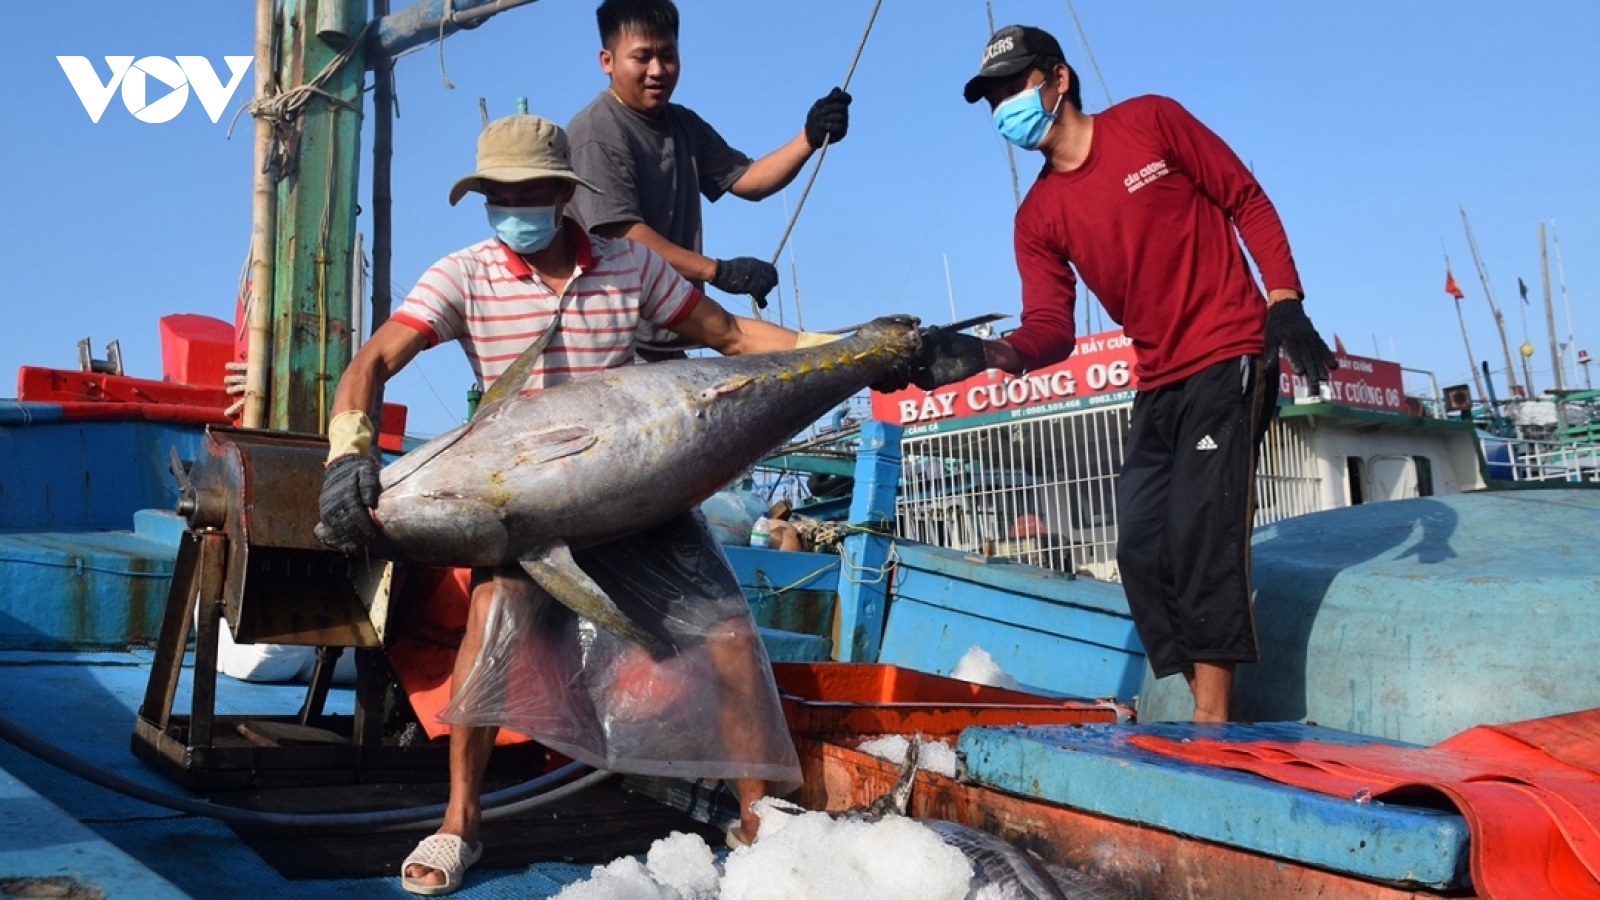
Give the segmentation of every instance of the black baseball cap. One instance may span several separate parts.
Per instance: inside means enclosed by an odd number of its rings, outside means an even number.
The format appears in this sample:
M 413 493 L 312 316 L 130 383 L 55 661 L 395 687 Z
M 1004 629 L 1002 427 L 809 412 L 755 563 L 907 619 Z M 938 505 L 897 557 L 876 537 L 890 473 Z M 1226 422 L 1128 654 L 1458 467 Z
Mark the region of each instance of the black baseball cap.
M 965 101 L 973 104 L 983 97 L 987 80 L 1010 77 L 1026 70 L 1041 58 L 1065 59 L 1058 41 L 1046 31 L 1032 26 L 1010 25 L 995 32 L 985 46 L 978 73 L 966 83 L 964 90 Z

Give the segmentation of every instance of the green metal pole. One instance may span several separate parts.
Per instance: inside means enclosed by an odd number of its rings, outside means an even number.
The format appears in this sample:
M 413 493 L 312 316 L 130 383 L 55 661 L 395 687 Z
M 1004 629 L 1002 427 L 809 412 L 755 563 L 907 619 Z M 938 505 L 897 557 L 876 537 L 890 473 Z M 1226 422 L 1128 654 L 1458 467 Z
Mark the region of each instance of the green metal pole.
M 272 360 L 269 428 L 306 433 L 325 433 L 334 390 L 350 358 L 352 347 L 352 268 L 358 182 L 362 97 L 366 61 L 361 31 L 366 22 L 366 0 L 284 0 L 285 33 L 278 82 L 283 93 L 318 82 L 290 123 L 297 136 L 289 149 L 288 175 L 278 183 L 278 209 L 272 321 Z M 317 79 L 346 50 L 343 64 Z

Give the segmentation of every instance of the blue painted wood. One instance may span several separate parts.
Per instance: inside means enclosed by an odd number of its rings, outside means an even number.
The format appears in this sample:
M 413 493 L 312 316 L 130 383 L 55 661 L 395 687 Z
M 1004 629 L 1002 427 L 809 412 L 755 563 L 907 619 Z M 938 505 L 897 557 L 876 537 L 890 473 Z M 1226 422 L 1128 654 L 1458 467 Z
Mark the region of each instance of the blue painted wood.
M 832 641 L 820 636 L 773 629 L 763 627 L 758 630 L 770 662 L 824 662 L 830 660 Z
M 842 566 L 840 578 L 839 643 L 835 655 L 840 661 L 877 661 L 882 640 L 889 585 L 888 570 L 895 501 L 900 469 L 901 426 L 870 420 L 862 425 L 849 523 L 854 531 L 842 543 Z
M 0 534 L 0 647 L 126 646 L 155 640 L 169 588 L 177 547 L 124 531 L 110 532 Z
M 974 644 L 993 656 L 1001 669 L 1032 689 L 1054 694 L 1083 697 L 1114 697 L 1127 704 L 1138 693 L 1145 669 L 1144 658 L 1120 586 L 992 558 L 976 557 L 926 545 L 897 543 L 897 578 L 879 661 L 946 675 Z
M 1128 735 L 1143 732 L 1178 739 L 1205 737 L 1234 740 L 1270 740 L 1369 743 L 1376 739 L 1295 723 L 1215 726 L 1176 723 L 1150 726 L 1097 725 L 965 729 L 957 744 L 974 781 L 1017 794 L 1378 881 L 1419 884 L 1438 889 L 1468 888 L 1468 830 L 1464 819 L 1455 813 L 1333 797 L 1279 784 L 1252 774 L 1190 764 L 1146 752 L 1127 743 Z
M 136 511 L 133 518 L 133 531 L 137 536 L 171 546 L 175 549 L 180 543 L 182 535 L 187 528 L 187 521 L 173 511 L 158 509 L 149 509 Z
M 724 545 L 723 549 L 733 566 L 742 586 L 759 590 L 832 590 L 837 587 L 839 560 L 835 554 L 787 551 Z
M 72 845 L 70 832 L 40 828 L 19 835 L 11 833 L 12 794 L 0 788 L 0 853 L 12 850 L 38 855 L 54 852 L 45 842 L 59 838 L 61 853 L 74 853 L 77 873 L 107 888 L 109 897 L 212 898 L 241 895 L 286 900 L 405 897 L 395 876 L 330 880 L 287 880 L 274 871 L 227 826 L 217 821 L 177 814 L 86 783 L 0 741 L 0 786 L 16 780 L 170 883 L 165 889 L 139 894 L 124 861 L 104 858 L 100 844 Z M 135 708 L 144 695 L 151 654 L 150 650 L 92 653 L 0 652 L 0 674 L 8 688 L 0 694 L 0 715 L 69 752 L 122 776 L 167 791 L 184 793 L 128 752 L 128 739 Z M 588 878 L 594 866 L 565 863 L 534 863 L 521 871 L 473 870 L 463 890 L 450 896 L 464 900 L 555 897 L 564 886 Z M 218 681 L 219 714 L 285 715 L 295 713 L 304 699 L 304 684 L 250 684 L 223 677 Z M 328 700 L 328 711 L 347 715 L 353 707 L 353 690 L 334 685 Z M 179 683 L 177 708 L 188 709 L 190 681 L 186 676 Z M 0 875 L 34 873 L 23 865 L 13 867 L 0 857 Z
M 1356 732 L 1429 744 L 1481 723 L 1520 720 L 1600 706 L 1600 666 L 1592 663 L 1600 638 L 1600 557 L 1594 549 L 1600 530 L 1600 493 L 1562 489 L 1473 493 L 1372 504 L 1306 515 L 1258 529 L 1253 538 L 1253 578 L 1261 663 L 1240 667 L 1236 680 L 1235 716 L 1252 721 L 1305 720 Z M 1148 679 L 1140 702 L 1140 720 L 1188 718 L 1189 700 L 1181 679 Z
M 176 447 L 182 459 L 193 460 L 202 432 L 201 427 L 138 421 L 127 422 L 105 421 L 71 422 L 46 420 L 45 413 L 60 407 L 37 404 L 24 404 L 36 418 L 0 422 L 0 531 L 64 531 L 130 528 L 134 512 L 146 508 L 175 508 L 178 487 L 168 468 L 168 447 Z
M 901 458 L 900 442 L 904 429 L 900 426 L 868 419 L 861 428 L 849 522 L 854 526 L 873 529 L 886 533 L 892 531 L 895 515 L 895 504 L 899 481 Z
M 1033 692 L 1080 698 L 1114 698 L 1128 704 L 1138 689 L 1144 668 L 1142 655 L 1133 655 L 1078 641 L 1066 635 L 1031 630 L 1000 620 L 971 616 L 901 598 L 893 603 L 879 661 L 937 674 L 948 674 L 968 650 L 976 645 L 993 656 L 998 666 Z
M 759 626 L 810 638 L 784 651 L 800 655 L 784 658 L 788 661 L 819 661 L 831 658 L 838 601 L 835 593 L 838 577 L 839 559 L 838 555 L 732 546 L 724 548 Z

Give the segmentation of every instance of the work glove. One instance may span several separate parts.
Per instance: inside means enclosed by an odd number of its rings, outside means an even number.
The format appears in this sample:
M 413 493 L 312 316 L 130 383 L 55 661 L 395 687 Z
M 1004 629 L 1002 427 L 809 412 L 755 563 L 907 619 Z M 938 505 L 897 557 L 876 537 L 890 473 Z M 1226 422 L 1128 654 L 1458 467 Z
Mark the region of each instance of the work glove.
M 379 475 L 380 467 L 377 459 L 365 454 L 350 454 L 338 458 L 328 464 L 319 500 L 320 521 L 314 528 L 314 535 L 325 544 L 346 553 L 357 553 L 377 539 L 378 532 L 369 512 L 377 505 L 381 488 Z
M 770 262 L 750 257 L 739 257 L 716 261 L 716 272 L 710 280 L 711 286 L 726 293 L 751 295 L 759 308 L 765 309 L 768 304 L 765 296 L 774 289 L 778 282 L 778 272 Z
M 377 506 L 381 490 L 379 462 L 369 452 L 375 439 L 375 430 L 368 416 L 359 410 L 348 410 L 333 417 L 328 426 L 329 455 L 319 501 L 319 521 L 313 532 L 320 541 L 345 553 L 355 553 L 372 543 L 379 535 L 369 511 Z
M 871 385 L 872 390 L 883 393 L 892 393 L 913 384 L 926 391 L 967 379 L 986 370 L 988 366 L 983 341 L 971 335 L 930 326 L 922 333 L 922 348 L 916 359 L 909 365 L 887 375 Z
M 988 369 L 983 340 L 958 331 L 948 331 L 932 325 L 924 331 L 922 351 L 910 376 L 911 383 L 926 391 L 961 381 Z
M 1300 299 L 1273 301 L 1266 312 L 1264 358 L 1269 364 L 1278 357 L 1280 350 L 1288 359 L 1295 373 L 1306 378 L 1309 391 L 1314 394 L 1322 383 L 1328 380 L 1330 372 L 1340 367 L 1338 361 L 1316 330 L 1305 313 Z
M 829 143 L 837 144 L 845 137 L 848 130 L 848 107 L 852 100 L 851 95 L 839 87 L 835 87 L 824 97 L 817 100 L 808 111 L 805 124 L 805 136 L 812 149 L 820 148 L 825 140 Z

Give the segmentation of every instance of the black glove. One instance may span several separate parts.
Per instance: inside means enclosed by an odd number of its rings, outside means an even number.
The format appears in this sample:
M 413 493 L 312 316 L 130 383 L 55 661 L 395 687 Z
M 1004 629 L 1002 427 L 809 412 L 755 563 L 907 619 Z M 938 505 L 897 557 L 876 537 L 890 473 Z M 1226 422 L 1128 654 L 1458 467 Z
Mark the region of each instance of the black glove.
M 984 344 L 981 339 L 964 333 L 947 331 L 932 325 L 924 332 L 922 352 L 910 377 L 911 382 L 925 391 L 964 380 L 988 369 Z
M 805 125 L 805 136 L 813 150 L 821 147 L 825 139 L 832 144 L 840 143 L 848 131 L 848 107 L 852 100 L 851 95 L 839 87 L 834 87 L 830 93 L 813 104 L 807 114 Z
M 1269 305 L 1266 313 L 1264 358 L 1270 363 L 1277 358 L 1280 350 L 1288 359 L 1295 373 L 1307 379 L 1309 389 L 1314 393 L 1329 377 L 1329 373 L 1340 366 L 1337 359 L 1317 332 L 1304 311 L 1301 299 L 1275 301 Z
M 337 458 L 327 466 L 319 500 L 320 522 L 314 527 L 314 534 L 320 541 L 345 553 L 356 553 L 377 539 L 378 531 L 369 511 L 377 506 L 381 488 L 378 461 L 369 455 L 352 453 Z
M 768 304 L 765 296 L 775 288 L 778 282 L 778 272 L 770 262 L 750 257 L 739 257 L 725 260 L 717 260 L 716 272 L 710 280 L 711 286 L 730 294 L 746 294 L 752 296 L 759 308 L 765 309 Z

